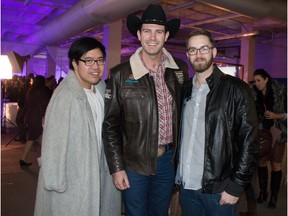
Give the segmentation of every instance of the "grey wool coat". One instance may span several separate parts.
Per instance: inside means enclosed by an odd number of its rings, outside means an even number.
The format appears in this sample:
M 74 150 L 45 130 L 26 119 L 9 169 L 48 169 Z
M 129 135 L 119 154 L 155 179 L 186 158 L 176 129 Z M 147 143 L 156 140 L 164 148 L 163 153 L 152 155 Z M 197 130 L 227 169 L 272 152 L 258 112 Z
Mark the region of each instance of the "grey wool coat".
M 35 207 L 34 216 L 117 216 L 121 215 L 121 196 L 112 183 L 112 179 L 109 173 L 103 148 L 99 152 L 93 116 L 87 97 L 73 71 L 70 71 L 66 77 L 56 89 L 53 94 L 46 111 L 40 162 L 40 166 Z M 104 97 L 105 85 L 104 81 L 100 81 L 96 86 L 96 90 L 100 92 Z

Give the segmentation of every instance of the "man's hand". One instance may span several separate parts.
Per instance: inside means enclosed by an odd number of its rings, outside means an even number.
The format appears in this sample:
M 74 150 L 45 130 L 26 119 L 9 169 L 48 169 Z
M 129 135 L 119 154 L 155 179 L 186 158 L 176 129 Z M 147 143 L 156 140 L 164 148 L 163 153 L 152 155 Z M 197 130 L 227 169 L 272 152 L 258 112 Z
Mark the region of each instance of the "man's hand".
M 128 188 L 130 188 L 130 184 L 127 176 L 125 171 L 123 170 L 121 171 L 119 171 L 113 174 L 112 173 L 113 182 L 116 188 L 116 189 L 120 190 L 124 190 Z
M 237 203 L 239 199 L 239 197 L 236 197 L 229 194 L 224 191 L 221 193 L 221 197 L 219 202 L 221 206 L 222 205 L 233 205 Z

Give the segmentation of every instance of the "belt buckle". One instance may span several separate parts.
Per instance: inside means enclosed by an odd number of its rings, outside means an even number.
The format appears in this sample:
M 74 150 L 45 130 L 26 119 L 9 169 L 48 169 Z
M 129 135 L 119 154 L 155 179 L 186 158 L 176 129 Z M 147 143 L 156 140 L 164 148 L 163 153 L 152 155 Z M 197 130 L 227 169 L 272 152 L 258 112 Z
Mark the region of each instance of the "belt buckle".
M 157 157 L 159 157 L 163 156 L 166 151 L 166 149 L 164 145 L 160 145 L 159 147 L 158 145 L 157 153 Z

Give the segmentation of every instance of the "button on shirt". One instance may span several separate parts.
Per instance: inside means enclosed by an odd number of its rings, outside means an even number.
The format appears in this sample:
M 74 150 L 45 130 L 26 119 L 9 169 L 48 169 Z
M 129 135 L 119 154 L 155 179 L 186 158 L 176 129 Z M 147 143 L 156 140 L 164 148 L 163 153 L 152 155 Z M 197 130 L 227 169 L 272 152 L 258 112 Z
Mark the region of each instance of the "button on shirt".
M 143 63 L 145 66 L 149 71 L 149 75 L 152 76 L 155 84 L 158 108 L 158 123 L 159 121 L 158 130 L 158 145 L 164 145 L 173 141 L 172 119 L 172 97 L 169 91 L 164 79 L 165 67 L 165 61 L 168 61 L 168 57 L 163 54 L 161 57 L 161 61 L 158 67 L 157 71 L 150 70 L 145 64 L 143 60 Z
M 205 137 L 205 117 L 206 97 L 210 90 L 207 83 L 203 84 L 198 88 L 196 87 L 195 82 L 195 76 L 193 79 L 192 95 L 191 99 L 185 102 L 183 111 L 181 149 L 180 161 L 178 169 L 178 173 L 180 174 L 180 179 L 184 188 L 186 189 L 197 190 L 202 188 L 201 182 L 202 180 L 204 164 Z

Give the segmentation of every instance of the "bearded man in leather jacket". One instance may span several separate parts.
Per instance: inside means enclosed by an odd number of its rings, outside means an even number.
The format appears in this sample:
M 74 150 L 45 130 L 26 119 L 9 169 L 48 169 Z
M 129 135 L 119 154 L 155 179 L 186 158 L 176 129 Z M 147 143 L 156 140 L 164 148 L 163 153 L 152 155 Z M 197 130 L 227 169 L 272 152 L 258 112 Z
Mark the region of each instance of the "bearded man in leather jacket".
M 238 78 L 222 73 L 216 65 L 213 65 L 213 59 L 217 53 L 214 41 L 210 33 L 204 30 L 196 30 L 192 32 L 187 40 L 187 56 L 195 72 L 195 75 L 192 80 L 185 84 L 183 108 L 181 126 L 180 150 L 179 161 L 176 178 L 176 183 L 180 184 L 180 202 L 184 216 L 199 215 L 228 216 L 235 214 L 236 204 L 243 189 L 251 181 L 256 165 L 259 151 L 257 117 L 254 101 L 248 85 Z
M 140 41 L 142 46 L 131 56 L 129 61 L 116 66 L 110 70 L 110 76 L 107 82 L 105 97 L 105 114 L 103 126 L 103 137 L 106 156 L 115 187 L 123 192 L 124 207 L 126 216 L 139 216 L 156 215 L 167 216 L 175 178 L 175 168 L 172 162 L 177 148 L 181 106 L 183 93 L 183 84 L 185 80 L 189 79 L 187 66 L 184 61 L 174 58 L 163 46 L 166 40 L 174 36 L 180 27 L 180 19 L 174 19 L 167 22 L 165 13 L 160 5 L 149 5 L 143 14 L 141 20 L 134 15 L 127 16 L 127 28 Z

